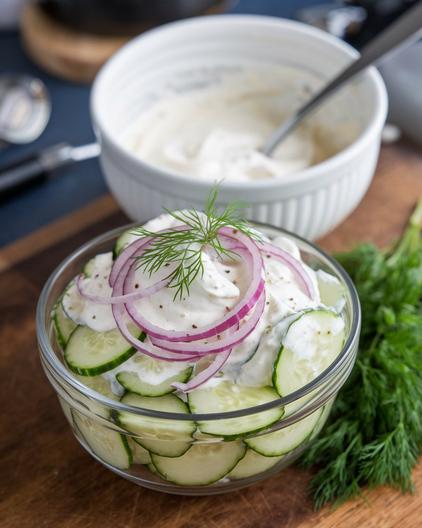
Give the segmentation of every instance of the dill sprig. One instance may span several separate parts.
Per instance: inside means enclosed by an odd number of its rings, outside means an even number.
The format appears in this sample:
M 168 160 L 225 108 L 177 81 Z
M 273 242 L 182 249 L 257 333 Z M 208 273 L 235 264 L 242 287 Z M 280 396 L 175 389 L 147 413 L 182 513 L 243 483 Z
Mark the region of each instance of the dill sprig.
M 219 230 L 224 227 L 230 227 L 241 232 L 254 239 L 258 239 L 260 235 L 238 214 L 244 205 L 239 202 L 231 202 L 219 213 L 216 206 L 219 188 L 215 187 L 211 192 L 205 204 L 204 213 L 199 212 L 195 209 L 173 212 L 165 209 L 165 211 L 183 225 L 187 226 L 187 230 L 171 229 L 157 233 L 139 226 L 134 232 L 141 236 L 154 238 L 154 240 L 139 258 L 139 266 L 145 270 L 150 276 L 165 266 L 176 263 L 178 264 L 168 275 L 168 287 L 175 288 L 174 299 L 178 298 L 182 299 L 185 295 L 189 295 L 190 286 L 198 275 L 202 276 L 204 272 L 202 252 L 206 247 L 211 248 L 220 258 L 224 257 L 235 259 L 237 253 L 224 247 L 221 242 L 218 235 Z
M 422 199 L 415 210 L 402 238 L 394 248 L 382 252 L 371 244 L 362 244 L 352 251 L 338 255 L 338 259 L 350 274 L 357 288 L 362 306 L 362 329 L 358 358 L 351 376 L 335 401 L 329 422 L 303 457 L 302 462 L 305 467 L 316 465 L 319 469 L 311 483 L 316 509 L 329 502 L 340 503 L 361 493 L 363 486 L 389 485 L 405 492 L 413 491 L 412 470 L 422 450 L 422 250 L 421 237 Z

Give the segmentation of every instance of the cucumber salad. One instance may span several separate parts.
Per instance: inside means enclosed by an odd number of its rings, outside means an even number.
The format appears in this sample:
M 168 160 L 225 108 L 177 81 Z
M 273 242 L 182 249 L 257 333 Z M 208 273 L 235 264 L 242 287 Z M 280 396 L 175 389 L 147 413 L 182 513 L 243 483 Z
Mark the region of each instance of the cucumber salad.
M 299 249 L 289 237 L 281 236 L 271 239 L 236 216 L 230 206 L 222 213 L 216 213 L 212 199 L 202 214 L 194 210 L 163 214 L 143 226 L 130 228 L 117 239 L 113 251 L 99 254 L 90 259 L 64 290 L 57 301 L 52 316 L 56 339 L 67 367 L 79 381 L 103 395 L 131 406 L 158 412 L 209 415 L 252 408 L 273 401 L 297 391 L 325 371 L 340 353 L 345 340 L 344 291 L 338 279 L 322 270 L 313 270 L 303 262 Z M 93 455 L 113 468 L 126 470 L 143 466 L 152 476 L 180 486 L 204 486 L 226 479 L 243 479 L 268 471 L 316 434 L 328 415 L 328 405 L 285 427 L 273 427 L 289 412 L 279 405 L 262 411 L 234 417 L 200 420 L 159 418 L 150 413 L 143 415 L 127 411 L 112 412 L 106 416 L 92 408 L 86 414 L 74 409 L 67 413 L 77 434 Z M 97 415 L 115 424 L 115 429 L 103 425 Z

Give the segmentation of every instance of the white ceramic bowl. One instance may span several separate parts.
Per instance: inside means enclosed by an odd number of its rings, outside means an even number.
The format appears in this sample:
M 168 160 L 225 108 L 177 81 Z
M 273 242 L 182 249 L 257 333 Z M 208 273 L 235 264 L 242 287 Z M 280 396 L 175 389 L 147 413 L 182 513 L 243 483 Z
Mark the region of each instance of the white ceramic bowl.
M 128 128 L 141 113 L 164 96 L 210 84 L 224 72 L 257 64 L 289 65 L 313 74 L 319 84 L 331 78 L 358 54 L 354 49 L 328 34 L 300 23 L 270 17 L 221 15 L 197 18 L 165 25 L 137 37 L 112 57 L 99 73 L 93 87 L 91 109 L 95 132 L 101 145 L 100 161 L 109 187 L 125 212 L 134 220 L 145 221 L 159 214 L 164 206 L 170 209 L 201 207 L 211 187 L 210 183 L 178 175 L 155 167 L 139 159 L 122 141 Z M 387 111 L 387 99 L 384 85 L 377 71 L 371 68 L 334 98 L 324 111 L 334 126 L 340 128 L 344 120 L 352 118 L 359 124 L 359 134 L 351 144 L 329 159 L 286 178 L 237 183 L 226 181 L 221 184 L 219 203 L 223 205 L 234 199 L 250 204 L 244 215 L 248 218 L 288 229 L 310 239 L 318 238 L 342 221 L 360 202 L 372 179 L 378 156 L 381 133 Z

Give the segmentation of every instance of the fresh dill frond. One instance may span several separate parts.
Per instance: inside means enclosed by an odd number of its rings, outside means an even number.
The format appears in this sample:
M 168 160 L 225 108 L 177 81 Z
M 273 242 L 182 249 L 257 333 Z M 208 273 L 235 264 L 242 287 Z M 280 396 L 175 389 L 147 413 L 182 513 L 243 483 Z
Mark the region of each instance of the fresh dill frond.
M 136 228 L 133 232 L 142 237 L 152 237 L 153 241 L 139 258 L 139 266 L 151 276 L 162 268 L 171 264 L 178 264 L 168 275 L 168 287 L 175 289 L 174 299 L 181 299 L 190 292 L 190 286 L 197 277 L 203 275 L 204 271 L 202 252 L 205 248 L 213 249 L 220 258 L 224 257 L 233 259 L 237 256 L 235 252 L 224 247 L 218 235 L 221 228 L 228 227 L 240 232 L 255 240 L 259 239 L 259 235 L 240 215 L 240 211 L 244 206 L 239 202 L 230 202 L 220 213 L 216 206 L 218 194 L 218 187 L 214 187 L 206 201 L 203 213 L 193 209 L 173 212 L 165 209 L 167 213 L 182 225 L 186 227 L 185 231 L 175 228 L 159 232 L 154 232 L 142 227 Z
M 382 252 L 371 244 L 362 244 L 352 251 L 336 256 L 351 276 L 358 290 L 362 308 L 362 329 L 358 357 L 350 378 L 339 394 L 334 404 L 329 422 L 303 457 L 302 462 L 305 467 L 316 466 L 320 468 L 311 483 L 316 509 L 329 502 L 337 504 L 361 493 L 364 485 L 370 488 L 381 485 L 389 485 L 405 492 L 413 490 L 412 471 L 422 450 L 422 248 L 421 239 L 422 199 L 415 210 L 401 239 L 394 248 Z

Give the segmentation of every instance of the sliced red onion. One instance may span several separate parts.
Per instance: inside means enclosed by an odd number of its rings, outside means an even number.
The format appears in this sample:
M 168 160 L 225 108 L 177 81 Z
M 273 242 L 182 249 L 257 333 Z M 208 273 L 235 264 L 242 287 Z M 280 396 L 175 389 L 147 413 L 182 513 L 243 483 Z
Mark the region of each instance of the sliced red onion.
M 125 265 L 130 259 L 134 257 L 137 252 L 145 246 L 149 245 L 152 241 L 152 237 L 144 237 L 133 242 L 124 249 L 117 258 L 114 263 L 109 277 L 109 283 L 112 288 L 117 278 Z
M 196 341 L 200 339 L 207 339 L 222 333 L 238 323 L 253 309 L 265 288 L 265 282 L 262 276 L 263 266 L 261 255 L 257 246 L 251 239 L 239 231 L 231 228 L 224 228 L 220 230 L 222 237 L 234 240 L 238 243 L 240 242 L 250 255 L 251 260 L 249 264 L 251 268 L 251 281 L 245 294 L 242 298 L 222 319 L 215 323 L 200 328 L 196 331 L 174 331 L 166 330 L 151 323 L 144 317 L 139 312 L 133 302 L 126 303 L 126 308 L 133 321 L 141 328 L 152 338 L 172 342 L 187 342 Z M 130 293 L 130 286 L 127 279 L 124 284 L 123 293 Z
M 145 246 L 150 244 L 154 239 L 154 237 L 142 237 L 134 241 L 127 246 L 117 258 L 114 263 L 109 277 L 109 282 L 110 286 L 113 286 L 124 265 L 128 262 L 128 260 L 135 257 L 137 252 Z M 189 226 L 177 226 L 173 228 L 172 227 L 171 231 L 180 231 L 189 230 Z M 157 232 L 157 234 L 169 231 L 169 229 L 165 229 Z
M 164 279 L 146 288 L 137 290 L 125 295 L 105 297 L 89 294 L 85 291 L 82 283 L 85 278 L 81 273 L 77 278 L 76 283 L 80 295 L 86 299 L 99 304 L 122 304 L 129 301 L 133 301 L 148 297 L 149 297 L 162 289 L 168 284 L 168 280 Z
M 207 355 L 213 353 L 219 353 L 235 346 L 241 342 L 254 330 L 260 319 L 265 307 L 265 291 L 263 291 L 251 315 L 247 321 L 243 323 L 237 331 L 232 334 L 227 336 L 222 339 L 206 343 L 200 342 L 191 343 L 179 342 L 172 342 L 165 340 L 160 340 L 150 337 L 152 343 L 162 349 L 187 355 L 191 354 L 196 355 Z
M 219 372 L 231 354 L 232 348 L 220 354 L 217 354 L 213 360 L 208 367 L 203 370 L 191 379 L 186 383 L 176 382 L 172 383 L 171 386 L 185 393 L 189 392 L 195 389 L 199 386 L 203 384 Z
M 303 290 L 310 299 L 315 299 L 316 297 L 314 285 L 302 262 L 283 249 L 276 246 L 270 243 L 260 242 L 259 247 L 262 253 L 266 253 L 277 258 L 293 271 Z
M 118 328 L 125 339 L 135 348 L 139 351 L 153 358 L 166 361 L 195 361 L 199 358 L 193 355 L 187 355 L 169 352 L 158 348 L 154 346 L 150 346 L 146 343 L 141 341 L 133 336 L 128 329 L 125 319 L 124 320 L 125 310 L 124 305 L 112 304 L 112 312 Z M 124 272 L 126 265 L 128 269 L 131 264 L 129 261 L 122 270 L 122 273 L 117 277 L 113 289 L 113 295 L 118 296 L 122 294 L 123 283 L 125 276 Z

